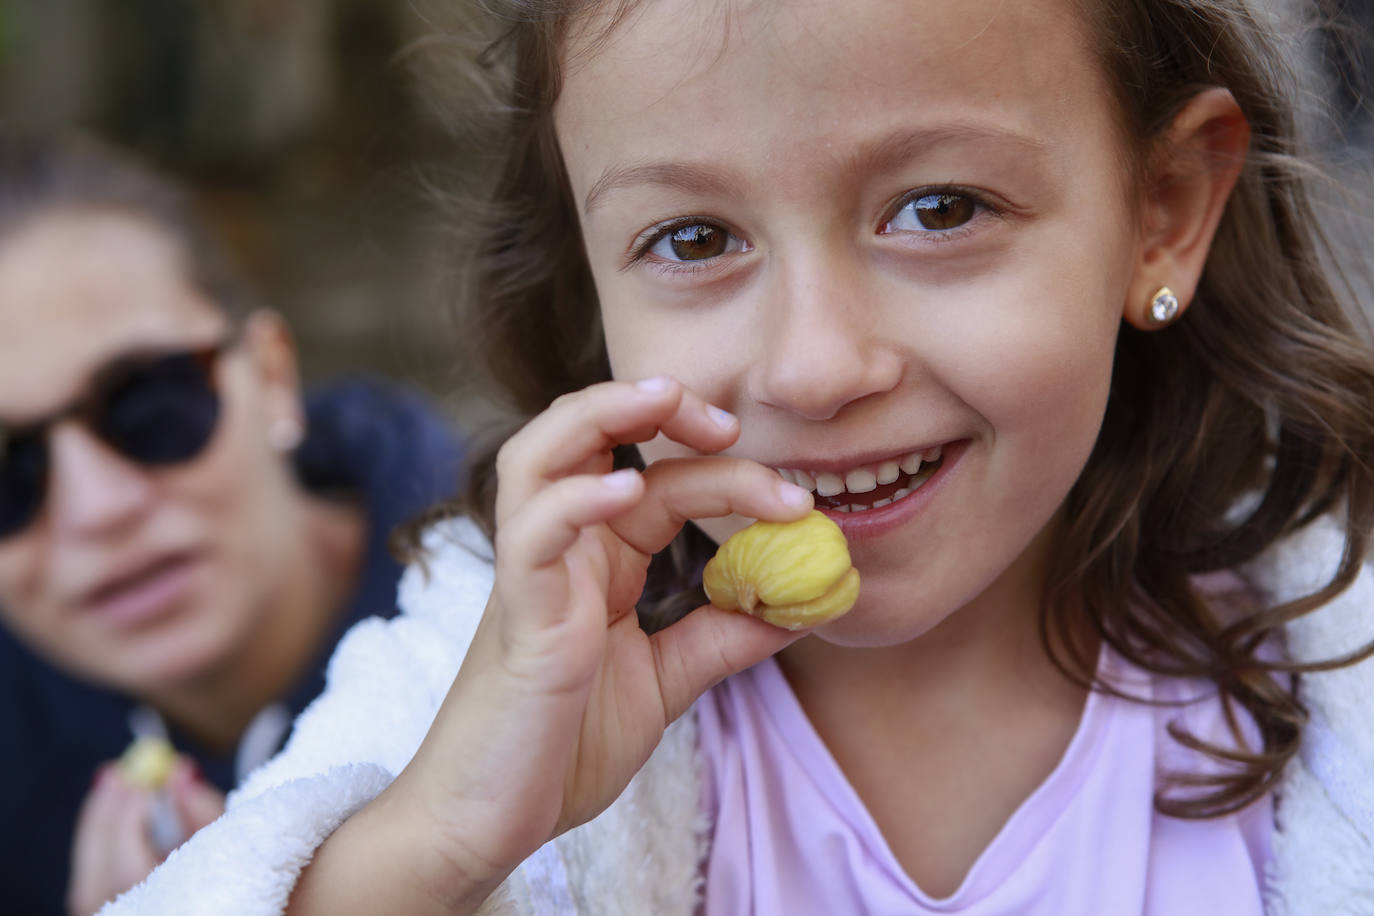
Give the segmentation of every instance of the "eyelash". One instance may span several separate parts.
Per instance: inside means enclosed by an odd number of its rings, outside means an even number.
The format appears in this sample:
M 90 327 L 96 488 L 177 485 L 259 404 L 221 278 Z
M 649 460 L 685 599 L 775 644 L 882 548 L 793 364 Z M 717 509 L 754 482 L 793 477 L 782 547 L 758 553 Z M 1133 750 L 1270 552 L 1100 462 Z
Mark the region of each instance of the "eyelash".
M 1004 214 L 1003 209 L 989 201 L 984 193 L 962 186 L 940 185 L 917 188 L 906 192 L 890 207 L 879 230 L 880 234 L 908 233 L 921 236 L 927 244 L 946 244 L 965 237 L 973 224 L 983 215 L 999 217 Z M 972 201 L 976 209 L 969 222 L 948 230 L 888 230 L 887 228 L 906 206 L 923 198 L 937 195 L 959 196 Z M 705 225 L 735 235 L 725 224 L 711 218 L 694 216 L 685 216 L 652 226 L 640 235 L 632 246 L 622 269 L 627 270 L 647 260 L 650 252 L 659 241 L 677 230 L 696 225 Z M 655 269 L 678 274 L 688 274 L 711 268 L 716 257 L 693 261 L 675 261 L 659 259 L 653 262 Z
M 1000 217 L 1005 214 L 1004 208 L 990 201 L 985 193 L 968 187 L 948 185 L 937 185 L 914 189 L 902 195 L 889 209 L 880 229 L 880 234 L 908 233 L 920 236 L 926 244 L 947 244 L 967 236 L 984 216 Z M 887 228 L 909 204 L 931 196 L 951 196 L 965 198 L 973 203 L 976 212 L 965 223 L 947 230 L 908 230 Z
M 738 237 L 728 226 L 713 218 L 694 216 L 685 216 L 654 225 L 640 234 L 633 245 L 626 259 L 623 269 L 629 269 L 639 263 L 647 261 L 650 252 L 659 241 L 680 229 L 698 225 L 704 225 L 719 229 L 733 236 Z M 654 267 L 665 272 L 683 274 L 691 273 L 709 268 L 715 258 L 693 261 L 673 261 L 658 259 L 653 262 Z

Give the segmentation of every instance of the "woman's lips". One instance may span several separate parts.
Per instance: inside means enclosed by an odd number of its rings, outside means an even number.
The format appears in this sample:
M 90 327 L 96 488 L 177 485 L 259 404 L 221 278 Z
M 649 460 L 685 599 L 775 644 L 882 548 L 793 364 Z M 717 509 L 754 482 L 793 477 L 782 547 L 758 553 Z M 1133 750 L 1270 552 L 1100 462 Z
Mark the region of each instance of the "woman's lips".
M 118 575 L 88 592 L 82 602 L 84 609 L 118 626 L 135 626 L 151 621 L 182 603 L 189 594 L 202 565 L 199 556 L 193 553 L 178 553 L 163 556 L 137 566 L 131 573 Z

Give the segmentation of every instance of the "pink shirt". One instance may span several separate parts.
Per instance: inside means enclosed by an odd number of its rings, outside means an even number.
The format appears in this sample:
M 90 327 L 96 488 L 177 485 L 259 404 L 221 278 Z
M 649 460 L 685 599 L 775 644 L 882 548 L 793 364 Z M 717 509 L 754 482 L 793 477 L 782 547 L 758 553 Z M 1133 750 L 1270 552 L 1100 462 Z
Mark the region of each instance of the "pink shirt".
M 1103 673 L 1133 693 L 1163 700 L 1197 699 L 1184 707 L 1153 707 L 1097 693 L 1090 694 L 1076 733 L 1055 771 L 1017 809 L 951 896 L 939 899 L 924 893 L 904 872 L 868 812 L 811 725 L 776 663 L 770 659 L 718 685 L 697 704 L 706 780 L 705 807 L 715 826 L 706 871 L 706 916 L 832 914 L 1045 914 L 1147 914 L 1151 916 L 1261 916 L 1262 873 L 1269 853 L 1273 806 L 1267 797 L 1232 817 L 1187 822 L 1157 814 L 1152 807 L 1157 765 L 1199 764 L 1163 732 L 1168 720 L 1178 719 L 1200 737 L 1229 741 L 1219 702 L 1208 686 L 1150 677 L 1104 650 Z

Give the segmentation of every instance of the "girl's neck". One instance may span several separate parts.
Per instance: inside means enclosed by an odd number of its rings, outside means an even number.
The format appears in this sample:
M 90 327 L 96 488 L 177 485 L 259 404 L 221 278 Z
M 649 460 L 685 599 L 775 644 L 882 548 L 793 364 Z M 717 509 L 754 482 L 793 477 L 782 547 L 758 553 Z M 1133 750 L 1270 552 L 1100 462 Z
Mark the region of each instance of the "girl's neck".
M 895 855 L 921 888 L 940 897 L 952 893 L 1013 812 L 1055 768 L 1077 729 L 1087 694 L 1056 669 L 1040 639 L 1039 618 L 1048 546 L 1022 560 L 977 599 L 913 642 L 882 648 L 851 648 L 827 644 L 815 636 L 795 643 L 779 656 L 779 663 L 811 723 L 878 824 Z M 1043 531 L 1039 542 L 1047 546 L 1052 538 Z
M 1059 528 L 1053 521 L 1003 574 L 970 603 L 952 613 L 925 634 L 908 642 L 879 648 L 853 648 L 826 643 L 819 636 L 801 640 L 782 652 L 778 660 L 804 707 L 838 697 L 896 696 L 921 699 L 908 704 L 912 715 L 937 715 L 946 705 L 962 706 L 1025 696 L 1027 691 L 1052 690 L 1065 679 L 1051 661 L 1040 636 L 1041 603 L 1050 564 L 1050 547 Z
M 286 581 L 269 595 L 248 642 L 222 664 L 194 680 L 146 700 L 163 715 L 211 749 L 224 750 L 233 746 L 255 716 L 266 706 L 287 694 L 318 655 L 355 587 L 363 557 L 367 525 L 363 510 L 355 504 L 331 501 L 303 493 L 298 516 L 302 535 L 289 541 L 296 553 L 282 567 L 288 571 Z
M 1037 621 L 1032 613 L 1018 614 L 1015 607 L 983 609 L 982 619 L 973 620 L 973 606 L 960 611 L 971 618 L 946 621 L 929 633 L 906 645 L 880 648 L 852 648 L 828 644 L 817 638 L 804 639 L 785 650 L 777 660 L 803 707 L 813 720 L 826 721 L 831 713 L 856 725 L 855 710 L 881 711 L 884 730 L 900 723 L 909 733 L 942 734 L 963 723 L 996 721 L 1006 712 L 1025 705 L 1064 705 L 1077 710 L 1084 695 L 1054 666 L 1040 640 Z

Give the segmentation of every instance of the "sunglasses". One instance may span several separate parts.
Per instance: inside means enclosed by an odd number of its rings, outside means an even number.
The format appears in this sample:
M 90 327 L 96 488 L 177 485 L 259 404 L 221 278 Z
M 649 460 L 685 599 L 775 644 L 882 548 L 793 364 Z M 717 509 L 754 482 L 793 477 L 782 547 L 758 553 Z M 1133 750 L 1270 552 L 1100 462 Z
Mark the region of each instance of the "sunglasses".
M 213 371 L 220 356 L 234 345 L 236 334 L 212 346 L 136 360 L 122 360 L 98 374 L 90 389 L 73 403 L 36 422 L 12 428 L 0 423 L 0 539 L 18 533 L 28 526 L 40 513 L 49 483 L 51 459 L 48 433 L 55 424 L 72 418 L 79 421 L 102 442 L 128 460 L 149 468 L 185 463 L 201 453 L 212 437 L 222 409 Z

